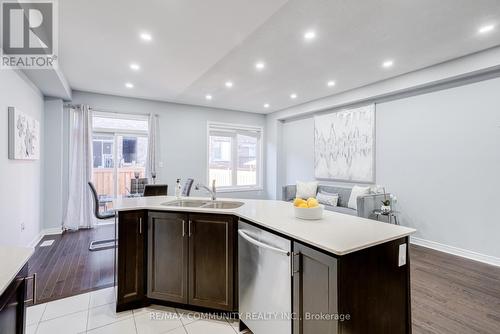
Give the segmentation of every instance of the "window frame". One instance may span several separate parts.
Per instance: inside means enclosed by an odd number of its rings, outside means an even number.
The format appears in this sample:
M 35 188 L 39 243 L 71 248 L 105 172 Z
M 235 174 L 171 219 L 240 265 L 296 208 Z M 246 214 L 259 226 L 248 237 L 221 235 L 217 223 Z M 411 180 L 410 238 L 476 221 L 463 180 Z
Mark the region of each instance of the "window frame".
M 92 114 L 92 117 L 108 118 L 113 119 L 122 119 L 131 120 L 144 121 L 149 122 L 149 117 L 145 115 L 132 114 L 122 113 L 115 113 L 94 111 Z M 92 121 L 92 131 L 102 133 L 110 133 L 121 134 L 136 135 L 149 136 L 149 129 L 145 130 L 119 129 L 121 128 L 103 128 L 95 127 Z
M 206 173 L 205 177 L 207 186 L 211 184 L 210 175 L 210 134 L 211 130 L 224 129 L 235 131 L 234 139 L 232 142 L 234 143 L 231 148 L 232 172 L 232 186 L 217 186 L 216 183 L 217 192 L 224 193 L 233 192 L 260 191 L 264 189 L 263 184 L 263 156 L 264 158 L 263 149 L 264 128 L 261 126 L 251 126 L 231 123 L 227 123 L 208 121 L 207 123 L 206 144 Z M 237 134 L 244 131 L 249 132 L 258 132 L 260 135 L 257 140 L 258 140 L 256 156 L 257 163 L 256 166 L 256 179 L 257 181 L 255 185 L 245 185 L 239 186 L 234 183 L 237 178 L 238 151 Z

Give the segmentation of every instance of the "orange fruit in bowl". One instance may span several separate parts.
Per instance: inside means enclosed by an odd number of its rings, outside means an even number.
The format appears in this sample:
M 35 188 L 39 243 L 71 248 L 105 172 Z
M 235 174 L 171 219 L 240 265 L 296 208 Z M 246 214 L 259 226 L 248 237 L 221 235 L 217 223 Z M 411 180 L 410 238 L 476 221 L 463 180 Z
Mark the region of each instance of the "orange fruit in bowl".
M 319 206 L 319 204 L 316 198 L 311 198 L 313 197 L 309 198 L 308 198 L 307 202 L 307 206 L 310 208 L 314 208 L 318 206 Z
M 308 208 L 307 202 L 304 201 L 297 206 L 297 207 L 302 208 Z
M 295 198 L 295 200 L 293 202 L 294 206 L 298 207 L 302 204 L 305 204 L 307 208 L 307 203 L 304 199 L 300 198 Z

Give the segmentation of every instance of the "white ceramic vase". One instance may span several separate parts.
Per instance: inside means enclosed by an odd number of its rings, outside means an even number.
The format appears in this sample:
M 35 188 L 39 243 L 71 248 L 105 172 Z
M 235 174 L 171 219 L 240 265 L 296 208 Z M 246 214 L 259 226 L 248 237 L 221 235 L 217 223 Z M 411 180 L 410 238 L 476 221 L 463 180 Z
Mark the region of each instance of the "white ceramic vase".
M 391 206 L 389 205 L 382 205 L 381 207 L 381 211 L 384 213 L 389 213 L 391 210 Z

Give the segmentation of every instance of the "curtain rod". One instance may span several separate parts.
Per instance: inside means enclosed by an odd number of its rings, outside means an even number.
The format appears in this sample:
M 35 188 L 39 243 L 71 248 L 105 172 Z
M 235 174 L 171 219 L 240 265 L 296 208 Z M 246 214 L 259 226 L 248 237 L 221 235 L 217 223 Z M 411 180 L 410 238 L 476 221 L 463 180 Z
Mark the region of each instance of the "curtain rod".
M 110 113 L 119 114 L 128 114 L 128 113 L 121 112 L 108 110 L 100 109 L 92 107 L 89 107 L 89 111 L 90 110 L 98 112 Z M 71 108 L 75 109 L 79 107 L 79 105 L 69 104 L 64 104 L 63 107 L 67 108 Z M 151 113 L 131 113 L 129 114 L 135 115 L 147 116 L 151 115 Z M 157 117 L 160 115 L 156 114 L 153 114 L 156 118 Z

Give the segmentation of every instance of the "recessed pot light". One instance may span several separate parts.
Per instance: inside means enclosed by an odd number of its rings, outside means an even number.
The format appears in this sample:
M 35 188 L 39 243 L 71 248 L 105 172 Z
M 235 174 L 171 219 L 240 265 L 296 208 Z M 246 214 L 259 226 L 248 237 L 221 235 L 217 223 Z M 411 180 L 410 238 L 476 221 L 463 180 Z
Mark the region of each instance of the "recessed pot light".
M 206 96 L 205 94 L 205 99 L 208 100 L 212 100 L 212 95 L 208 94 Z
M 231 81 L 227 81 L 226 83 L 225 81 L 225 85 L 228 89 L 229 88 L 233 87 L 233 82 Z
M 265 109 L 266 107 L 266 109 L 270 107 L 270 104 L 266 103 L 262 106 L 264 106 Z
M 316 38 L 316 32 L 312 30 L 308 31 L 304 34 L 304 39 L 307 40 L 312 40 Z
M 487 25 L 480 27 L 478 30 L 478 31 L 480 34 L 484 34 L 492 31 L 496 28 L 495 27 L 494 25 Z
M 258 70 L 263 70 L 265 67 L 265 63 L 263 62 L 258 62 L 255 64 L 255 68 Z
M 291 100 L 292 99 L 296 99 L 297 98 L 297 94 L 293 93 L 291 94 L 290 95 Z
M 327 84 L 328 87 L 332 87 L 335 86 L 336 82 L 335 84 L 335 81 L 328 81 Z
M 385 68 L 389 68 L 393 66 L 394 65 L 394 61 L 392 60 L 387 60 L 383 62 L 382 65 Z
M 128 89 L 134 88 L 134 85 L 132 83 L 128 82 L 126 83 L 125 84 L 126 88 L 130 88 Z
M 131 69 L 135 71 L 141 70 L 140 69 L 140 65 L 136 63 L 131 63 L 130 66 Z
M 140 34 L 140 38 L 145 41 L 151 41 L 152 39 L 152 35 L 150 33 L 144 32 Z

